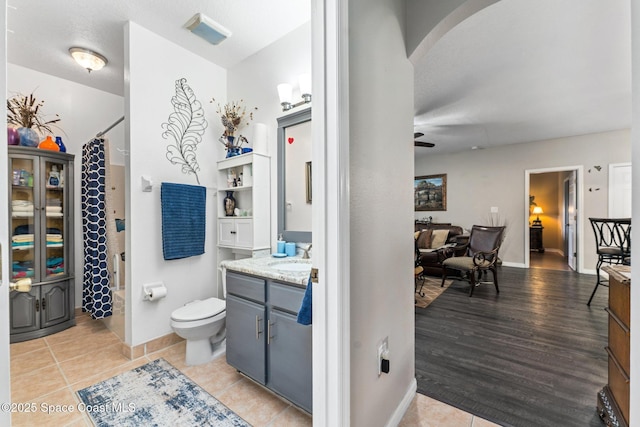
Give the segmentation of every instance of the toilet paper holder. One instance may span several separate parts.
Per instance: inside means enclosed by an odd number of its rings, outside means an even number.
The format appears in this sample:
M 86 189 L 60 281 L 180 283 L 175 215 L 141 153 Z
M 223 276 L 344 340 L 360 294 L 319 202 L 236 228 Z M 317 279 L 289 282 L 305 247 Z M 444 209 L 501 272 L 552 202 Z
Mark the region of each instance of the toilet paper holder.
M 167 293 L 167 289 L 163 282 L 155 282 L 153 283 L 143 284 L 142 289 L 143 287 L 143 300 L 150 301 L 154 301 L 158 299 L 166 297 Z

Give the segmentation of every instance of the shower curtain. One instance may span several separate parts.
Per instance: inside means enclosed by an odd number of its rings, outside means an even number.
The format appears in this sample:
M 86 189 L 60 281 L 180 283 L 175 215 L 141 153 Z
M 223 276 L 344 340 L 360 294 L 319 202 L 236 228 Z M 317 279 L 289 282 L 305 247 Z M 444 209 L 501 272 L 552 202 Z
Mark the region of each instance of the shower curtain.
M 108 247 L 116 243 L 115 237 L 116 231 L 115 220 L 110 203 L 109 191 L 110 187 L 108 147 L 106 140 L 102 138 L 97 138 L 85 144 L 83 148 L 81 185 L 82 189 L 81 201 L 84 251 L 84 263 L 82 305 L 83 312 L 88 312 L 93 319 L 101 319 L 112 315 L 113 308 L 111 290 L 111 280 L 113 272 L 112 254 Z

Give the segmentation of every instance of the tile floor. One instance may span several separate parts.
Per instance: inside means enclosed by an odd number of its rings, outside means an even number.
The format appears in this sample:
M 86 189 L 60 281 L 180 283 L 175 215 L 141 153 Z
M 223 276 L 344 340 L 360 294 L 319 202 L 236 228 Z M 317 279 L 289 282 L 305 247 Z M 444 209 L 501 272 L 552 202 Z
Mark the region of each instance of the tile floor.
M 294 407 L 237 373 L 235 369 L 227 365 L 224 356 L 204 365 L 189 367 L 184 364 L 184 342 L 132 361 L 121 355 L 119 338 L 100 322 L 91 320 L 87 315 L 77 316 L 77 325 L 59 333 L 42 338 L 11 345 L 11 390 L 13 403 L 34 403 L 38 410 L 33 413 L 13 413 L 12 426 L 65 426 L 76 427 L 93 425 L 87 415 L 76 410 L 72 412 L 63 412 L 55 408 L 50 413 L 40 410 L 44 407 L 70 405 L 75 408 L 79 401 L 75 391 L 162 357 L 255 427 L 312 426 L 312 421 L 310 416 Z M 422 395 L 417 395 L 401 423 L 401 427 L 488 427 L 496 425 Z

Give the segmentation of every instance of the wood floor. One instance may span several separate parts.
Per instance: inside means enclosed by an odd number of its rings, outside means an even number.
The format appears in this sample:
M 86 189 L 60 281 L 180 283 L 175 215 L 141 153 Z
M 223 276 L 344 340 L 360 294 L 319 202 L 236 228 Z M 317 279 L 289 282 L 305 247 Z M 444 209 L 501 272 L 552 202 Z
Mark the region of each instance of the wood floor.
M 544 426 L 581 427 L 602 425 L 596 413 L 596 394 L 607 381 L 607 358 L 604 348 L 607 342 L 607 316 L 604 310 L 608 296 L 608 288 L 600 288 L 589 308 L 586 304 L 596 277 L 563 271 L 501 267 L 499 271 L 500 295 L 496 294 L 493 284 L 477 287 L 472 298 L 468 297 L 468 282 L 456 281 L 426 309 L 416 308 L 416 372 L 418 392 L 504 426 Z

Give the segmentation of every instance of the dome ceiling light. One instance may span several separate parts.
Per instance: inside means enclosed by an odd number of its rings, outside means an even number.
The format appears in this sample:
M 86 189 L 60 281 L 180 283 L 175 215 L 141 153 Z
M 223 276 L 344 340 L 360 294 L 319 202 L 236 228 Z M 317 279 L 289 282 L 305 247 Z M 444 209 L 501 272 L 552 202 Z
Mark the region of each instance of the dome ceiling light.
M 102 55 L 90 50 L 84 48 L 76 47 L 69 48 L 69 52 L 74 59 L 79 65 L 88 70 L 88 72 L 95 71 L 102 69 L 108 62 L 106 58 Z

